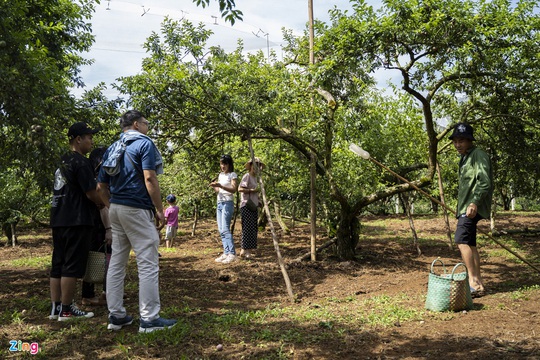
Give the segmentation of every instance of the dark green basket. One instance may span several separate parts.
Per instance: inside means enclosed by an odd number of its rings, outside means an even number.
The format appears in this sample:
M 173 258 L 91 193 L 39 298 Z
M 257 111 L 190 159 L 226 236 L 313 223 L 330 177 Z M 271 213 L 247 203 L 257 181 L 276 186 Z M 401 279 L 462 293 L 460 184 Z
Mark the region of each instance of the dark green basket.
M 446 269 L 444 263 L 439 259 L 435 259 L 432 263 L 428 283 L 428 289 L 425 306 L 428 310 L 440 312 L 445 311 L 453 311 L 470 310 L 473 306 L 466 266 L 462 263 L 456 264 L 450 274 L 446 274 Z M 444 273 L 439 275 L 435 274 L 434 269 L 435 262 L 441 262 Z M 460 267 L 466 268 L 464 272 L 455 272 Z

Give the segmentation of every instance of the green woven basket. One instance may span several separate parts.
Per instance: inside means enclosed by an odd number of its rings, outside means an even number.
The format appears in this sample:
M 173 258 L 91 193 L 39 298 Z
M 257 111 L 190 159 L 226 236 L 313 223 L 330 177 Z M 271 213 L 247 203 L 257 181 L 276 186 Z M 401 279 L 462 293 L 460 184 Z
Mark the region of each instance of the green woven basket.
M 428 310 L 440 312 L 445 311 L 453 311 L 470 310 L 473 306 L 466 266 L 462 263 L 456 264 L 449 275 L 447 274 L 445 264 L 439 259 L 435 259 L 432 263 L 428 283 L 428 289 L 425 306 Z M 437 275 L 434 271 L 434 266 L 436 262 L 440 262 L 443 267 L 443 274 Z M 460 267 L 464 268 L 465 272 L 455 272 Z

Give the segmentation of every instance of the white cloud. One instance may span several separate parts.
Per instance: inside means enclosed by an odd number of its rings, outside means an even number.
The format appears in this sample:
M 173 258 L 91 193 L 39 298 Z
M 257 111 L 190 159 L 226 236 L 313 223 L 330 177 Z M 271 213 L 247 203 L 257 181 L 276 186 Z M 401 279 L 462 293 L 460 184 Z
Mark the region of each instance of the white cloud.
M 238 38 L 243 39 L 246 50 L 268 50 L 267 41 L 280 57 L 280 46 L 283 42 L 281 28 L 292 29 L 295 34 L 301 34 L 308 22 L 308 0 L 236 0 L 236 8 L 243 12 L 243 21 L 237 21 L 232 27 L 221 18 L 217 1 L 212 0 L 207 8 L 198 7 L 190 0 L 109 0 L 103 0 L 96 7 L 96 12 L 92 20 L 93 33 L 97 39 L 90 52 L 83 56 L 94 59 L 94 64 L 81 68 L 81 75 L 88 89 L 103 81 L 108 86 L 107 97 L 117 97 L 117 92 L 109 87 L 118 77 L 134 75 L 140 71 L 142 59 L 147 56 L 142 46 L 146 39 L 153 32 L 159 32 L 161 23 L 166 16 L 176 19 L 186 18 L 195 24 L 203 23 L 214 32 L 208 45 L 219 45 L 227 51 L 236 49 Z M 329 0 L 325 1 L 314 1 L 314 18 L 324 21 L 329 21 L 328 11 L 336 6 L 343 10 L 353 8 L 348 0 Z M 83 89 L 74 89 L 73 93 L 77 96 L 83 93 Z M 370 1 L 376 5 L 378 1 Z

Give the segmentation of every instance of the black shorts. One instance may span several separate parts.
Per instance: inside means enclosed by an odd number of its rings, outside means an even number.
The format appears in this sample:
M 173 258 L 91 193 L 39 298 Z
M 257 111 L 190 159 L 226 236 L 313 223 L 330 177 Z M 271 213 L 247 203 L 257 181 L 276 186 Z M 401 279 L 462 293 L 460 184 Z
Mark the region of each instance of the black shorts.
M 51 278 L 71 277 L 78 278 L 82 278 L 85 273 L 89 250 L 93 235 L 93 226 L 75 226 L 73 227 L 57 227 L 52 229 L 53 239 L 53 243 L 52 266 L 50 274 Z
M 464 213 L 458 219 L 458 221 L 454 238 L 456 244 L 465 244 L 471 246 L 477 246 L 477 222 L 483 218 L 478 215 L 472 219 L 468 218 Z

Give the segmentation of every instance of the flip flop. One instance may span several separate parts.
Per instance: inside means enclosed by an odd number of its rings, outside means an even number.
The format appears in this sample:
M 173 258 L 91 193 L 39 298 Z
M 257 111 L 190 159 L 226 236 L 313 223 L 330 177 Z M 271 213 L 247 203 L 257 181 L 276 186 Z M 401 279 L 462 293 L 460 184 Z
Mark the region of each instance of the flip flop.
M 470 289 L 471 297 L 473 298 L 477 298 L 481 297 L 485 295 L 485 291 L 483 290 L 477 290 L 471 286 L 470 285 Z

